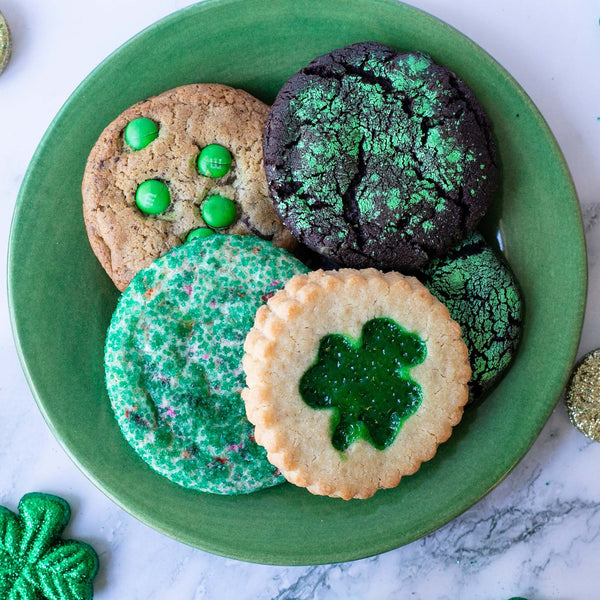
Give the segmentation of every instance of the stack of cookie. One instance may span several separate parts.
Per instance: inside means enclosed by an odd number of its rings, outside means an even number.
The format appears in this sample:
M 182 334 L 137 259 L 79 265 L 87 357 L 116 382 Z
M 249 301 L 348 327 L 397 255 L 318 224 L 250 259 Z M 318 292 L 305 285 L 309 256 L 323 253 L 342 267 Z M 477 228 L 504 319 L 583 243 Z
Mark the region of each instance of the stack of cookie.
M 284 84 L 271 109 L 242 91 L 215 84 L 187 85 L 132 106 L 105 129 L 90 155 L 83 182 L 84 216 L 92 248 L 117 287 L 124 291 L 108 331 L 105 358 L 107 385 L 113 409 L 125 438 L 152 468 L 180 485 L 205 492 L 235 494 L 252 492 L 287 480 L 314 493 L 345 498 L 367 498 L 417 470 L 450 435 L 468 401 L 482 398 L 508 368 L 519 341 L 522 305 L 514 275 L 475 229 L 492 202 L 498 182 L 498 160 L 489 120 L 471 90 L 451 72 L 420 53 L 399 53 L 378 43 L 360 43 L 334 51 L 311 62 Z M 334 269 L 308 270 L 319 263 Z

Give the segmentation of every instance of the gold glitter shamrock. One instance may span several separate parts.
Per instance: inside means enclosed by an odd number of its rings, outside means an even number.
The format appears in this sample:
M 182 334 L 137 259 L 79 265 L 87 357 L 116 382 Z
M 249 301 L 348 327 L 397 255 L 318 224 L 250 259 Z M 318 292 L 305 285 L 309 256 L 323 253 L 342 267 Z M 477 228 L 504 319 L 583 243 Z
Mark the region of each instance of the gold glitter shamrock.
M 314 409 L 333 409 L 332 424 L 332 444 L 338 451 L 343 451 L 361 437 L 381 451 L 392 443 L 403 422 L 416 411 L 422 400 L 421 387 L 409 377 L 409 369 L 425 361 L 426 344 L 418 335 L 410 333 L 391 319 L 377 318 L 369 321 L 363 326 L 361 339 L 354 340 L 345 335 L 331 334 L 321 339 L 316 363 L 305 372 L 300 381 L 299 390 L 304 401 Z
M 0 506 L 0 598 L 6 600 L 90 600 L 93 594 L 93 579 L 98 569 L 98 559 L 94 549 L 81 541 L 65 540 L 60 537 L 70 518 L 70 507 L 66 501 L 56 496 L 40 493 L 32 493 L 24 495 L 19 504 L 19 516 Z

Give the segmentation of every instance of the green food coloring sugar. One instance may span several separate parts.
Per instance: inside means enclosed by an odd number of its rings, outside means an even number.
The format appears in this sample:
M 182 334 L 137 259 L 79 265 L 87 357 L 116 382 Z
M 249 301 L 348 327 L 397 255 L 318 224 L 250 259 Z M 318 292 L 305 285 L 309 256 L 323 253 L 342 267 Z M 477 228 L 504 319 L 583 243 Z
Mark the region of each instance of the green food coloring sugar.
M 158 137 L 159 128 L 155 122 L 147 118 L 137 118 L 130 122 L 126 127 L 124 133 L 125 142 L 133 149 L 137 151 L 142 149 L 148 145 Z
M 367 322 L 363 327 L 360 340 L 341 334 L 329 334 L 321 339 L 316 361 L 302 376 L 299 383 L 299 392 L 306 404 L 315 409 L 332 409 L 332 445 L 338 450 L 343 452 L 357 440 L 364 439 L 380 450 L 387 448 L 394 440 L 403 422 L 416 411 L 422 400 L 422 389 L 409 375 L 410 369 L 424 361 L 427 353 L 425 342 L 416 334 L 407 331 L 393 320 L 386 318 L 376 318 Z

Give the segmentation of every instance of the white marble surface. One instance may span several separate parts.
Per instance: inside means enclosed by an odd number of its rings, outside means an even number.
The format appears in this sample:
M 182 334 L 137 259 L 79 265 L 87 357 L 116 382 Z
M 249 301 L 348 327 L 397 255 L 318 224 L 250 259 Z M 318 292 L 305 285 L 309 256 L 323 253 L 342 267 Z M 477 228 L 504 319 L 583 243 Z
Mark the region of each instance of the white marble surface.
M 77 470 L 52 436 L 39 413 L 21 371 L 12 340 L 6 298 L 2 294 L 0 308 L 0 503 L 14 510 L 21 495 L 34 489 L 60 494 L 72 504 L 74 516 L 67 535 L 90 542 L 100 553 L 101 567 L 95 586 L 95 598 L 260 599 L 297 600 L 380 599 L 501 600 L 520 595 L 532 600 L 594 600 L 600 597 L 597 568 L 600 562 L 600 445 L 589 441 L 571 427 L 561 402 L 531 450 L 505 481 L 465 514 L 430 536 L 382 556 L 339 565 L 288 568 L 254 565 L 224 559 L 184 546 L 146 527 L 112 503 Z M 535 101 L 558 139 L 572 171 L 582 207 L 589 254 L 589 298 L 580 353 L 600 346 L 600 316 L 596 302 L 600 289 L 600 50 L 600 5 L 594 0 L 414 0 L 414 4 L 449 22 L 481 45 L 513 74 Z M 0 230 L 2 259 L 5 263 L 10 220 L 20 183 L 36 146 L 51 119 L 79 82 L 107 55 L 142 28 L 191 2 L 184 0 L 0 0 L 0 7 L 13 29 L 14 57 L 0 80 L 0 116 L 2 123 L 0 150 Z M 4 290 L 5 269 L 0 270 Z

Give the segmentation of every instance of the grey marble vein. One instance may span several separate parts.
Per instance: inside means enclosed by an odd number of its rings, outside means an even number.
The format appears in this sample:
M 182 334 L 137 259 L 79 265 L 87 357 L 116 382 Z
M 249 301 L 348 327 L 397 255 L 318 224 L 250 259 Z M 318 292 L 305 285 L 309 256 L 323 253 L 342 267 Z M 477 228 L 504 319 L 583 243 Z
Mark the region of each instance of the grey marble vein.
M 314 566 L 309 568 L 288 587 L 279 591 L 271 600 L 312 600 L 320 589 L 327 588 L 327 579 L 329 574 L 332 569 L 341 567 L 329 566 Z
M 600 217 L 600 201 L 589 203 L 582 207 L 582 219 L 584 226 L 584 230 L 586 235 L 590 235 L 597 225 Z

